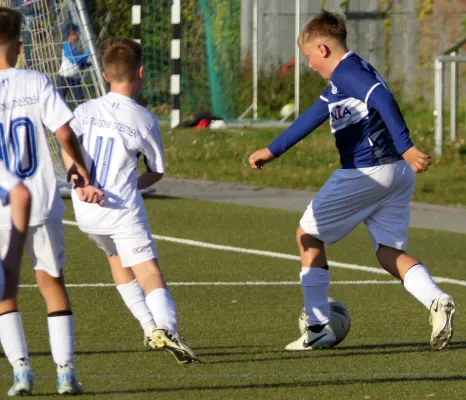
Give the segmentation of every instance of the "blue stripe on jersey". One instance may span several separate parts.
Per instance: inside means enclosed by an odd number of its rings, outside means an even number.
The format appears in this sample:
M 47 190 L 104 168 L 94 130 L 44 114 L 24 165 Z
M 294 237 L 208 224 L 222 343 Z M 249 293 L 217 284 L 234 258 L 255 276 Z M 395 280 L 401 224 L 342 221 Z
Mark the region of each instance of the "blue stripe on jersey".
M 111 138 L 108 138 L 107 144 L 105 150 L 102 168 L 100 181 L 99 188 L 104 188 L 106 184 L 107 179 L 110 166 L 111 159 L 113 150 L 113 147 L 115 139 L 110 137 Z
M 97 168 L 100 156 L 100 151 L 103 139 L 102 136 L 97 136 L 96 141 L 93 160 L 90 173 L 90 180 L 91 184 L 95 186 L 96 182 Z
M 408 129 L 395 100 L 378 72 L 369 63 L 350 51 L 342 60 L 332 73 L 330 85 L 326 88 L 318 100 L 295 121 L 285 132 L 269 145 L 269 150 L 277 157 L 310 133 L 320 125 L 325 119 L 330 118 L 330 125 L 340 157 L 342 168 L 358 168 L 375 166 L 395 161 L 401 159 L 401 154 L 412 146 Z

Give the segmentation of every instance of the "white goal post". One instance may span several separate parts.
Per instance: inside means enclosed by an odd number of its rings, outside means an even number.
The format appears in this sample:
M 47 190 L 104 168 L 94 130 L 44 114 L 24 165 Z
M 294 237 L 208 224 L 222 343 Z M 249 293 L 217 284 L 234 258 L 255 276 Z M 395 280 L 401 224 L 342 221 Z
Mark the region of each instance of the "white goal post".
M 435 62 L 435 109 L 434 113 L 435 121 L 435 146 L 434 151 L 437 156 L 442 156 L 443 152 L 444 120 L 444 67 L 446 63 L 450 63 L 450 137 L 451 141 L 457 141 L 457 118 L 458 98 L 457 87 L 458 89 L 457 63 L 466 63 L 466 56 L 460 56 L 456 55 L 458 49 L 466 43 L 466 38 L 453 47 L 446 51 L 447 54 L 442 54 L 436 57 Z

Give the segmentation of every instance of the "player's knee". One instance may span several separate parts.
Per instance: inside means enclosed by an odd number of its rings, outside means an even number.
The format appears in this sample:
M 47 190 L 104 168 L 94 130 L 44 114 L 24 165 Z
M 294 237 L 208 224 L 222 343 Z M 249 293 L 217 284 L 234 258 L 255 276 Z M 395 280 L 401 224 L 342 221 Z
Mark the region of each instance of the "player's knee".
M 10 194 L 11 197 L 15 196 L 15 201 L 16 201 L 24 207 L 28 207 L 30 205 L 31 201 L 31 195 L 27 187 L 22 184 L 17 184 L 12 190 Z
M 297 230 L 296 237 L 297 243 L 299 247 L 304 249 L 315 248 L 320 248 L 324 245 L 322 241 L 309 234 L 305 232 L 301 226 L 299 226 Z
M 36 271 L 36 279 L 38 286 L 41 291 L 56 290 L 61 291 L 65 290 L 63 279 L 51 276 L 51 275 L 44 271 Z

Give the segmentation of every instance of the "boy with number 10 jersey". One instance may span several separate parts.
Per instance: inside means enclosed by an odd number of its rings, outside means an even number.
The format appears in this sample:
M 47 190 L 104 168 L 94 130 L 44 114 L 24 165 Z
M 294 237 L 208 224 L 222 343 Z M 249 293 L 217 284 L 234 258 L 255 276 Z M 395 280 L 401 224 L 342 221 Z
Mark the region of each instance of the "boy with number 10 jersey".
M 0 158 L 10 172 L 16 175 L 29 190 L 32 198 L 32 207 L 28 233 L 25 244 L 34 265 L 36 280 L 47 305 L 49 335 L 53 359 L 57 365 L 57 390 L 59 394 L 78 394 L 84 391 L 77 381 L 74 369 L 74 319 L 65 285 L 62 271 L 65 261 L 64 236 L 61 218 L 64 208 L 57 185 L 47 136 L 43 124 L 54 133 L 63 150 L 71 160 L 69 174 L 74 174 L 74 183 L 80 186 L 80 199 L 84 195 L 96 198 L 101 192 L 88 186 L 89 178 L 77 140 L 68 123 L 74 116 L 47 76 L 37 71 L 13 68 L 21 51 L 20 35 L 22 18 L 20 12 L 0 6 Z M 16 297 L 15 293 L 0 300 L 0 341 L 7 357 L 13 367 L 15 378 L 8 395 L 31 394 L 33 386 L 33 375 L 28 360 L 28 352 Z M 0 253 L 5 254 L 9 245 L 11 228 L 9 207 L 0 207 Z

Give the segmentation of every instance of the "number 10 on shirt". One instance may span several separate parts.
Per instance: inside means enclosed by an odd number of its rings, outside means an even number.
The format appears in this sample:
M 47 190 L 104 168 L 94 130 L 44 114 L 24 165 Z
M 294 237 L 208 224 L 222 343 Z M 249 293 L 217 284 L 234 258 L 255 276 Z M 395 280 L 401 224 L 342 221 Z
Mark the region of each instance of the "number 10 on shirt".
M 35 133 L 34 125 L 30 119 L 26 117 L 12 119 L 9 134 L 9 142 L 12 147 L 14 156 L 14 168 L 11 169 L 9 153 L 7 146 L 7 133 L 4 126 L 1 122 L 0 125 L 0 157 L 5 163 L 8 168 L 13 171 L 19 178 L 24 179 L 28 178 L 34 175 L 37 169 L 38 165 L 37 147 Z M 24 129 L 25 147 L 23 152 L 21 148 L 21 136 L 22 128 Z M 27 158 L 27 166 L 24 165 L 24 159 Z

